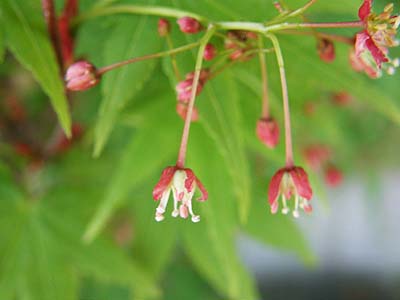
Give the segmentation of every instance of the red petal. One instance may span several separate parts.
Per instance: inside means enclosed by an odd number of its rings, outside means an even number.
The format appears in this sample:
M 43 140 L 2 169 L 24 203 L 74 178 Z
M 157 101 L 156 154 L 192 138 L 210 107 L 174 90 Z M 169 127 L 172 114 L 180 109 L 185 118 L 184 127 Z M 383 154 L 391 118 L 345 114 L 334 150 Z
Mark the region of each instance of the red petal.
M 174 166 L 170 166 L 170 167 L 165 168 L 162 173 L 159 181 L 156 185 L 153 190 L 153 199 L 157 201 L 161 199 L 163 193 L 169 185 L 171 182 L 175 172 L 178 168 Z
M 280 169 L 275 173 L 270 182 L 268 192 L 268 197 L 269 203 L 272 207 L 279 196 L 280 188 L 281 181 L 283 176 L 287 169 L 283 168 L 281 169 Z
M 200 197 L 196 200 L 201 201 L 206 201 L 208 198 L 208 193 L 204 186 L 198 178 L 196 176 L 196 182 L 197 186 L 199 189 L 201 193 L 201 197 Z
M 297 194 L 301 197 L 306 199 L 309 200 L 312 198 L 312 191 L 311 187 L 309 183 L 308 176 L 304 169 L 300 167 L 294 167 L 293 169 L 289 171 L 293 181 L 296 188 Z
M 381 67 L 382 63 L 384 63 L 389 61 L 388 59 L 384 53 L 374 42 L 372 38 L 366 40 L 366 46 L 371 53 L 379 69 Z
M 374 0 L 364 0 L 364 1 L 360 8 L 359 9 L 358 14 L 359 18 L 363 21 L 365 21 L 370 14 L 372 9 L 372 1 Z
M 368 49 L 366 44 L 367 40 L 371 39 L 371 38 L 369 34 L 366 30 L 363 31 L 356 34 L 355 49 L 355 53 L 358 58 L 362 53 Z
M 195 181 L 196 177 L 194 173 L 191 169 L 188 168 L 183 170 L 186 172 L 187 177 L 185 181 L 185 187 L 188 193 L 190 193 L 192 190 L 194 186 L 193 184 Z
M 257 123 L 256 129 L 256 133 L 260 141 L 264 143 L 267 147 L 271 148 L 275 148 L 279 141 L 279 137 L 280 131 L 278 123 L 273 119 L 271 118 L 269 119 L 260 119 Z

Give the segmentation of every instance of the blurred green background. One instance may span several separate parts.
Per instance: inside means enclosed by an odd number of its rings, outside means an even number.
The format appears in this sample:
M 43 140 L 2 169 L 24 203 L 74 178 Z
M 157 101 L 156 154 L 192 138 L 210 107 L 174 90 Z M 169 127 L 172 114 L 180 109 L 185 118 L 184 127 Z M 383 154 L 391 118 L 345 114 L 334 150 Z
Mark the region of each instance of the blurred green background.
M 69 113 L 54 54 L 50 47 L 39 1 L 1 0 L 0 11 L 0 295 L 0 300 L 19 300 L 232 299 L 236 300 L 275 299 L 400 299 L 400 244 L 397 231 L 399 224 L 399 179 L 400 110 L 398 74 L 373 80 L 352 70 L 348 60 L 349 46 L 336 43 L 336 61 L 330 64 L 323 63 L 317 55 L 315 38 L 308 36 L 278 35 L 285 60 L 290 99 L 296 164 L 304 166 L 309 173 L 315 194 L 313 215 L 294 220 L 289 216 L 271 215 L 267 200 L 267 188 L 271 177 L 284 163 L 283 138 L 276 150 L 266 149 L 255 136 L 255 125 L 261 110 L 261 82 L 258 58 L 233 66 L 209 82 L 197 100 L 200 117 L 199 122 L 193 123 L 189 141 L 187 166 L 193 169 L 209 191 L 209 201 L 193 205 L 203 218 L 200 223 L 168 217 L 161 224 L 154 221 L 155 204 L 151 192 L 164 167 L 175 164 L 183 122 L 176 114 L 175 78 L 172 71 L 170 58 L 140 62 L 106 74 L 99 85 L 91 90 L 70 95 Z M 157 35 L 157 18 L 133 15 L 113 15 L 90 19 L 75 26 L 77 58 L 85 58 L 100 67 L 125 59 L 167 49 L 166 41 Z M 85 13 L 97 5 L 138 4 L 161 5 L 188 10 L 215 20 L 267 21 L 278 14 L 271 0 L 157 0 L 139 1 L 129 0 L 105 1 L 81 0 L 80 12 Z M 332 163 L 343 172 L 344 183 L 335 189 L 326 186 L 323 173 L 310 171 L 303 154 L 303 149 L 316 144 L 327 145 L 332 151 Z M 304 14 L 311 21 L 339 21 L 356 20 L 360 0 L 320 0 Z M 267 57 L 272 113 L 283 129 L 280 83 L 275 56 L 272 52 Z M 179 69 L 184 74 L 194 70 L 195 51 L 177 55 Z M 180 32 L 171 18 L 173 44 L 179 46 L 198 39 L 202 35 L 187 36 Z M 69 142 L 62 132 L 54 108 L 64 127 L 74 123 L 73 138 Z M 352 100 L 344 105 L 336 104 L 333 94 L 347 92 Z M 324 31 L 351 36 L 358 31 L 349 29 Z M 291 8 L 301 7 L 307 1 L 287 0 Z M 374 9 L 379 13 L 388 1 L 375 1 Z M 211 40 L 220 50 L 224 42 L 216 36 Z M 63 8 L 64 0 L 56 2 L 58 13 Z M 101 148 L 101 155 L 93 157 L 94 147 Z M 399 49 L 390 49 L 392 58 L 399 55 Z M 400 1 L 392 1 L 399 12 Z

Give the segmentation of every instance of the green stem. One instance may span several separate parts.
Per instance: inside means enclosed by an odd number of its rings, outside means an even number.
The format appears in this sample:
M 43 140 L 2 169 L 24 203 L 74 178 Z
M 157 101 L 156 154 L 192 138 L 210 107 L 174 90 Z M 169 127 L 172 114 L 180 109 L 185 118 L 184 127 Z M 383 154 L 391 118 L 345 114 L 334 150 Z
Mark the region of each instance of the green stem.
M 151 15 L 167 17 L 180 18 L 186 16 L 194 18 L 203 23 L 211 23 L 208 19 L 200 15 L 190 12 L 182 10 L 165 7 L 157 6 L 129 5 L 113 5 L 115 6 L 103 7 L 97 7 L 79 16 L 75 19 L 73 24 L 75 25 L 83 21 L 101 16 L 117 14 L 132 14 Z M 364 22 L 360 21 L 353 21 L 351 22 L 317 23 L 283 23 L 270 25 L 266 25 L 262 23 L 250 22 L 213 22 L 214 26 L 219 29 L 228 30 L 243 30 L 264 33 L 274 32 L 276 31 L 288 29 L 315 28 L 356 28 L 365 26 Z
M 208 26 L 206 34 L 201 38 L 195 66 L 195 71 L 193 81 L 191 93 L 191 97 L 189 103 L 187 112 L 179 151 L 176 166 L 180 168 L 184 168 L 190 128 L 192 116 L 193 109 L 196 97 L 196 94 L 200 76 L 200 74 L 202 67 L 203 59 L 205 48 L 210 39 L 216 30 L 215 26 L 211 24 Z
M 278 39 L 272 34 L 266 34 L 266 37 L 270 39 L 274 47 L 278 63 L 280 74 L 281 83 L 282 89 L 282 93 L 284 113 L 285 134 L 286 158 L 286 167 L 291 167 L 294 165 L 293 156 L 292 138 L 289 102 L 288 90 L 285 72 L 284 62 L 282 52 L 279 43 Z
M 259 50 L 258 57 L 259 55 L 260 68 L 262 80 L 262 118 L 264 119 L 268 119 L 269 117 L 269 109 L 268 88 L 268 82 L 267 69 L 265 55 L 261 50 L 263 49 L 263 38 L 260 34 L 258 37 L 258 46 Z
M 107 72 L 116 68 L 129 64 L 145 60 L 154 58 L 158 58 L 175 54 L 186 51 L 198 46 L 200 42 L 195 42 L 190 44 L 169 50 L 153 54 L 146 55 L 139 57 L 132 58 L 124 61 L 118 62 L 108 66 L 104 67 L 101 68 L 97 70 L 97 75 L 101 76 L 102 75 Z

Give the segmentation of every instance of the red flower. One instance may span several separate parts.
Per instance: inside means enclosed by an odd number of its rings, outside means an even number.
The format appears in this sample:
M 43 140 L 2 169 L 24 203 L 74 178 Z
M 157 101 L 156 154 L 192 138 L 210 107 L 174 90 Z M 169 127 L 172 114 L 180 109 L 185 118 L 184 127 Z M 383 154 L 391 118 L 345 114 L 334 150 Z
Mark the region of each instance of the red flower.
M 321 168 L 331 157 L 331 151 L 328 146 L 322 145 L 311 145 L 306 148 L 305 148 L 303 152 L 303 156 L 307 164 L 311 169 L 315 171 Z
M 339 169 L 334 166 L 330 165 L 325 171 L 325 180 L 326 184 L 332 187 L 336 187 L 342 183 L 343 177 L 342 173 Z
M 178 101 L 187 104 L 190 100 L 192 92 L 193 81 L 194 77 L 194 72 L 193 72 L 186 74 L 186 79 L 178 83 L 176 87 L 177 97 Z M 198 83 L 196 92 L 196 96 L 200 94 L 207 79 L 209 74 L 209 71 L 205 69 L 200 72 L 199 82 Z
M 163 37 L 168 35 L 170 31 L 170 25 L 169 21 L 163 18 L 160 18 L 158 22 L 158 30 L 159 36 Z
M 176 107 L 176 111 L 179 116 L 184 120 L 186 119 L 186 117 L 188 109 L 188 104 L 184 103 L 183 103 L 180 101 L 179 100 Z M 192 122 L 194 122 L 198 121 L 198 109 L 195 107 L 193 107 L 191 119 Z
M 309 203 L 312 197 L 312 190 L 309 182 L 307 173 L 305 172 L 303 168 L 294 166 L 295 167 L 286 167 L 278 170 L 272 178 L 269 187 L 268 195 L 271 211 L 274 215 L 278 211 L 279 205 L 278 201 L 280 196 L 282 196 L 283 207 L 282 212 L 284 214 L 288 214 L 290 210 L 286 202 L 294 195 L 295 199 L 293 214 L 294 217 L 299 217 L 298 207 L 302 208 L 305 212 L 310 213 L 312 212 L 312 207 Z
M 322 39 L 318 39 L 317 48 L 317 50 L 321 60 L 325 62 L 329 63 L 334 61 L 336 56 L 335 51 L 335 47 L 332 41 L 331 41 L 327 39 L 321 38 Z
M 364 0 L 364 1 L 359 10 L 358 15 L 360 19 L 366 25 L 364 30 L 356 34 L 354 48 L 350 53 L 350 59 L 353 69 L 357 71 L 365 71 L 367 75 L 373 78 L 380 77 L 381 73 L 382 64 L 389 63 L 389 67 L 387 67 L 388 73 L 392 73 L 398 62 L 396 61 L 391 61 L 388 56 L 389 48 L 399 45 L 395 38 L 397 29 L 400 23 L 400 17 L 392 16 L 393 8 L 393 3 L 386 6 L 381 14 L 376 14 L 372 12 L 372 0 Z
M 159 201 L 160 199 L 160 203 L 156 210 L 155 216 L 155 220 L 159 222 L 164 219 L 164 215 L 171 191 L 172 191 L 174 200 L 174 209 L 172 213 L 173 218 L 179 216 L 186 219 L 190 213 L 192 222 L 200 222 L 200 216 L 194 214 L 192 207 L 192 199 L 197 187 L 201 193 L 201 197 L 196 200 L 201 201 L 205 201 L 208 197 L 208 193 L 198 178 L 197 178 L 192 170 L 187 168 L 180 168 L 176 166 L 171 166 L 164 169 L 162 173 L 159 181 L 156 185 L 153 191 L 153 196 L 154 200 Z M 178 208 L 178 203 L 181 202 L 179 209 Z
M 65 76 L 66 86 L 68 90 L 75 91 L 79 91 L 86 90 L 98 84 L 99 80 L 99 76 L 96 73 L 96 68 L 90 63 L 86 61 L 80 61 L 73 64 L 68 68 Z
M 216 48 L 210 43 L 208 43 L 205 48 L 204 55 L 204 60 L 208 61 L 212 60 L 215 56 L 217 52 Z
M 177 22 L 179 26 L 181 31 L 185 33 L 192 34 L 198 33 L 202 28 L 202 26 L 199 22 L 199 21 L 193 18 L 189 17 L 185 16 L 187 17 L 183 17 L 177 20 Z
M 264 143 L 267 147 L 271 148 L 275 148 L 279 141 L 279 137 L 280 131 L 278 123 L 272 118 L 268 118 L 270 119 L 259 119 L 257 123 L 256 130 L 257 135 L 260 141 Z

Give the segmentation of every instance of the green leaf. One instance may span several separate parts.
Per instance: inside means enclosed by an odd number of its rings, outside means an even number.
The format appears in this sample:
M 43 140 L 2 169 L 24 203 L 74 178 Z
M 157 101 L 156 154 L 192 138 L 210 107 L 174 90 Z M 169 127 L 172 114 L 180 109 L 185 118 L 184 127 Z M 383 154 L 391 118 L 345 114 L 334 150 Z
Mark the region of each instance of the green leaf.
M 188 165 L 192 168 L 196 175 L 203 183 L 209 193 L 208 201 L 200 203 L 195 200 L 193 204 L 195 212 L 201 213 L 201 223 L 191 223 L 187 219 L 182 227 L 184 238 L 184 246 L 187 254 L 194 264 L 196 268 L 225 299 L 244 299 L 249 300 L 258 298 L 254 282 L 240 261 L 235 248 L 236 228 L 236 204 L 233 200 L 231 189 L 233 182 L 227 175 L 227 166 L 221 163 L 223 159 L 220 154 L 215 143 L 209 139 L 204 131 L 197 127 L 192 129 L 191 135 Z
M 43 20 L 38 24 L 32 22 L 32 18 L 43 13 L 30 1 L 22 2 L 10 0 L 3 0 L 0 5 L 2 9 L 3 21 L 5 25 L 6 43 L 15 56 L 25 67 L 31 71 L 33 75 L 46 93 L 49 96 L 54 109 L 65 132 L 69 137 L 70 133 L 71 121 L 63 83 L 60 76 L 60 71 L 58 67 L 54 53 L 48 38 L 44 33 L 46 32 Z
M 98 157 L 106 143 L 121 110 L 127 102 L 133 98 L 151 76 L 157 61 L 151 59 L 122 67 L 105 74 L 102 80 L 102 90 L 103 98 L 99 112 L 98 120 L 95 129 L 95 138 L 94 155 Z M 156 30 L 156 22 L 154 18 L 144 17 L 131 17 L 122 18 L 112 33 L 108 38 L 104 50 L 104 64 L 108 65 L 122 60 L 158 52 L 160 48 L 161 42 Z M 137 99 L 140 101 L 146 101 L 149 99 Z
M 174 111 L 174 106 L 165 99 L 159 95 L 158 98 L 159 102 L 152 106 L 147 113 L 151 114 L 149 118 L 145 120 L 137 132 L 133 134 L 128 145 L 126 146 L 114 171 L 104 197 L 85 231 L 84 238 L 87 242 L 93 240 L 102 229 L 112 214 L 126 199 L 126 194 L 136 186 L 144 182 L 148 177 L 153 176 L 155 171 L 158 170 L 157 177 L 161 172 L 163 167 L 173 163 L 168 161 L 178 151 L 178 138 L 181 136 L 176 131 L 178 119 Z M 154 176 L 154 184 L 158 179 Z M 171 100 L 172 95 L 167 94 Z M 149 194 L 149 199 L 151 198 L 151 194 Z
M 2 15 L 0 11 L 0 64 L 3 63 L 4 60 L 6 47 L 5 42 L 5 37 L 4 26 L 2 18 Z
M 251 190 L 249 166 L 245 149 L 245 141 L 243 133 L 243 124 L 240 103 L 240 95 L 231 72 L 227 71 L 223 74 L 209 82 L 205 92 L 205 97 L 199 97 L 199 105 L 201 113 L 201 122 L 209 136 L 213 138 L 218 146 L 218 148 L 226 162 L 227 170 L 232 178 L 240 219 L 242 223 L 246 223 L 251 203 Z

